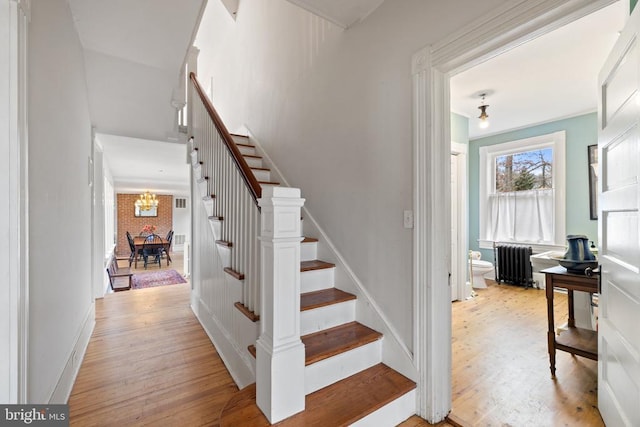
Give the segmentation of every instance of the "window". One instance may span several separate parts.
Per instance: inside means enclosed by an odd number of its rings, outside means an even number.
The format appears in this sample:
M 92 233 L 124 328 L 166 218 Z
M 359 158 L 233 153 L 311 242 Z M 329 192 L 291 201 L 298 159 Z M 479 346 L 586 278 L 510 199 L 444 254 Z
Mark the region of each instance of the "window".
M 513 242 L 530 244 L 537 250 L 547 250 L 564 244 L 565 234 L 565 131 L 480 148 L 480 248 L 491 248 L 494 242 Z

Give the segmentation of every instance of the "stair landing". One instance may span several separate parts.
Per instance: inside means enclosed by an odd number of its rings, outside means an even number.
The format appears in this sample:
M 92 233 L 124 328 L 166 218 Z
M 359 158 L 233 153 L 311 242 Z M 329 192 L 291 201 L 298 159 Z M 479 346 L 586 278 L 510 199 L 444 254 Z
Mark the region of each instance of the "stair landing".
M 415 383 L 382 363 L 372 367 L 315 392 L 307 396 L 305 402 L 306 410 L 274 425 L 281 426 L 307 426 L 311 425 L 326 426 L 347 426 L 370 414 L 407 393 L 415 389 Z M 256 386 L 252 384 L 239 392 L 228 401 L 221 413 L 220 420 L 220 427 L 242 426 L 247 427 L 255 427 L 270 426 L 269 422 L 256 405 Z

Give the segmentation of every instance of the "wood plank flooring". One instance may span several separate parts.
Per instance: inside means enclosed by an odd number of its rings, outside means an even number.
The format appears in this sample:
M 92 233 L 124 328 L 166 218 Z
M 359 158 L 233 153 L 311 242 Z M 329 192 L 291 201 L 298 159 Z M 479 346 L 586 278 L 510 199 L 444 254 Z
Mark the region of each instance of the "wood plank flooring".
M 557 379 L 553 380 L 550 375 L 546 336 L 547 326 L 545 291 L 492 283 L 484 290 L 477 290 L 475 299 L 453 303 L 453 414 L 467 426 L 604 426 L 597 408 L 597 362 L 560 351 L 556 353 Z M 567 300 L 565 294 L 556 293 L 554 299 L 555 317 L 558 326 L 567 321 Z
M 215 349 L 189 307 L 189 284 L 181 284 L 109 294 L 96 302 L 96 326 L 69 401 L 71 425 L 76 426 L 216 426 L 222 408 L 237 389 Z
M 110 294 L 96 303 L 96 327 L 69 401 L 71 426 L 217 426 L 221 410 L 237 389 L 214 348 L 189 307 L 189 283 Z M 477 298 L 453 304 L 453 423 L 439 423 L 440 427 L 459 424 L 465 426 L 603 426 L 597 408 L 597 362 L 557 352 L 557 380 L 550 379 L 546 346 L 546 303 L 544 291 L 501 285 L 490 285 L 488 289 L 477 291 Z M 566 296 L 558 295 L 556 299 L 556 318 L 560 325 L 566 317 Z M 431 426 L 418 417 L 412 417 L 400 425 L 404 427 Z

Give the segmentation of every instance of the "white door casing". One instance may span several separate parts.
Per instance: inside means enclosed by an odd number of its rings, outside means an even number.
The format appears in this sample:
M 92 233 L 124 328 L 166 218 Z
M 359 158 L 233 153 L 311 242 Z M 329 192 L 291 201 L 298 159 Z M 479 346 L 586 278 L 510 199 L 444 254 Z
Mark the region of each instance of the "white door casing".
M 605 424 L 612 426 L 640 426 L 640 302 L 640 49 L 638 37 L 640 30 L 640 8 L 636 8 L 618 39 L 599 76 L 598 138 L 599 164 L 598 182 L 599 190 L 598 234 L 600 244 L 601 288 L 599 299 L 598 342 L 598 406 Z
M 417 392 L 417 414 L 432 423 L 441 421 L 451 410 L 451 294 L 448 287 L 448 271 L 450 267 L 450 210 L 448 188 L 449 175 L 450 113 L 449 84 L 450 76 L 479 64 L 486 60 L 615 2 L 615 0 L 519 0 L 504 4 L 436 44 L 426 46 L 412 56 L 413 91 L 414 199 L 415 222 L 414 233 L 414 360 L 418 371 Z

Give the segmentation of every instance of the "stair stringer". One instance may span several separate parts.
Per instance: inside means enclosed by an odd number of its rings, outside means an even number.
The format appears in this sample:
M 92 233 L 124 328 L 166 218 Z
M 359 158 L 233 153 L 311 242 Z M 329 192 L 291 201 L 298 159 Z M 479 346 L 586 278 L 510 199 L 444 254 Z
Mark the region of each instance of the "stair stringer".
M 319 259 L 336 264 L 335 278 L 336 288 L 352 293 L 357 295 L 356 320 L 365 325 L 382 333 L 385 337 L 382 349 L 382 362 L 413 381 L 417 381 L 418 377 L 413 355 L 409 348 L 404 344 L 398 333 L 375 300 L 366 289 L 361 281 L 349 266 L 344 258 L 318 223 L 304 205 L 302 209 L 304 220 L 304 234 L 319 238 L 318 255 Z M 291 186 L 288 181 L 274 163 L 249 128 L 245 125 L 244 127 L 251 142 L 256 148 L 258 154 L 263 157 L 264 167 L 271 169 L 272 179 L 279 182 L 284 186 Z
M 203 201 L 202 196 L 203 192 L 199 167 L 193 164 L 193 171 L 191 183 L 192 207 L 194 214 L 192 254 L 193 269 L 191 279 L 192 288 L 191 297 L 191 306 L 193 311 L 217 350 L 237 386 L 242 389 L 255 381 L 255 361 L 246 350 L 249 345 L 254 344 L 259 335 L 259 322 L 252 322 L 234 306 L 235 302 L 241 301 L 243 282 L 238 280 L 224 272 L 225 263 L 223 251 L 228 249 L 219 247 L 215 242 L 221 237 L 216 235 L 214 226 L 209 218 L 212 214 L 213 201 Z

